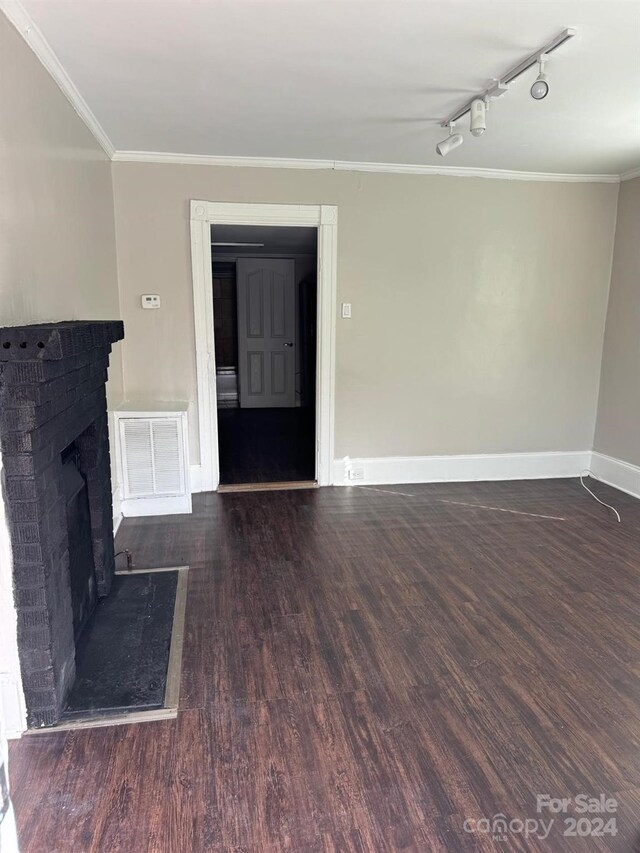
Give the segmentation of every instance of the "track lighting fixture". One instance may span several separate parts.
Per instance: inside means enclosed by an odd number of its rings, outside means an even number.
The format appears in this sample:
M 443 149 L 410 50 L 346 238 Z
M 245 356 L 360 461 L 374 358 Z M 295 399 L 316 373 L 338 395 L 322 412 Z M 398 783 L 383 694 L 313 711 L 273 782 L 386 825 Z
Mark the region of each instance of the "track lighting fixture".
M 482 134 L 486 128 L 484 112 L 491 101 L 505 94 L 510 83 L 534 66 L 539 65 L 539 75 L 531 87 L 530 92 L 532 97 L 537 100 L 545 99 L 549 91 L 549 85 L 544 70 L 544 64 L 551 53 L 559 48 L 576 35 L 576 29 L 568 28 L 561 32 L 551 41 L 544 45 L 507 71 L 499 78 L 495 78 L 490 86 L 482 92 L 475 95 L 464 103 L 440 123 L 441 127 L 451 128 L 453 124 L 465 115 L 470 112 L 470 128 L 473 135 L 478 136 Z M 459 134 L 454 135 L 460 139 L 454 144 L 449 143 L 443 151 L 439 150 L 447 140 L 437 146 L 437 152 L 443 156 L 463 141 Z
M 452 122 L 449 126 L 449 136 L 436 145 L 436 153 L 443 157 L 447 155 L 453 150 L 463 144 L 464 140 L 463 136 L 458 133 L 454 133 L 454 126 Z
M 470 129 L 472 136 L 477 137 L 481 136 L 486 131 L 486 105 L 484 100 L 478 98 L 471 103 L 470 112 Z
M 547 57 L 543 54 L 539 59 L 539 72 L 538 76 L 530 88 L 531 97 L 536 100 L 542 100 L 549 94 L 549 85 L 544 71 L 544 67 Z
M 502 97 L 508 92 L 508 86 L 501 81 L 500 79 L 494 78 L 494 83 L 488 90 L 487 88 L 484 98 L 486 105 L 492 100 Z

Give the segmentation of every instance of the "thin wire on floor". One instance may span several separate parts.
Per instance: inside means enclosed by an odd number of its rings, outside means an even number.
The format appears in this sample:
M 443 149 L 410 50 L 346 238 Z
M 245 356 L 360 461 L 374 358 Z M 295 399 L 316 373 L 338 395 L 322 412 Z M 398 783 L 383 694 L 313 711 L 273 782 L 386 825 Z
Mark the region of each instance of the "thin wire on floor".
M 525 512 L 511 509 L 456 501 L 440 499 L 435 499 L 440 503 L 444 503 L 471 507 L 479 509 L 491 510 L 552 520 L 558 520 L 565 521 L 566 518 Z M 592 472 L 586 468 L 580 475 L 580 482 L 583 488 L 599 503 L 614 513 L 617 519 L 618 523 L 621 523 L 621 518 L 617 509 L 599 498 L 594 492 L 585 485 L 584 480 L 584 475 L 592 476 Z M 392 494 L 405 497 L 417 497 L 416 495 L 392 490 L 360 485 L 358 488 L 387 494 Z
M 596 501 L 610 510 L 614 513 L 619 523 L 621 522 L 621 518 L 619 513 L 617 509 L 602 500 L 590 489 L 585 485 L 584 480 L 585 475 L 592 477 L 592 473 L 589 469 L 585 469 L 580 475 L 580 482 L 582 486 Z
M 561 517 L 528 512 L 506 508 L 459 501 L 440 499 L 435 499 L 435 502 L 486 510 L 551 520 L 567 521 L 565 517 Z M 359 485 L 357 488 L 380 493 L 412 498 L 417 498 L 418 495 L 386 489 L 368 486 Z

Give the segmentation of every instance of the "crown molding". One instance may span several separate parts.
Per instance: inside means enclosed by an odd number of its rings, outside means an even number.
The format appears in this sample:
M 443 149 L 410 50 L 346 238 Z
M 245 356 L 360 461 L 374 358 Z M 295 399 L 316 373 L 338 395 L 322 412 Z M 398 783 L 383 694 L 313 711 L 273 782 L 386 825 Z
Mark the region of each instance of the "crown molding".
M 199 155 L 164 152 L 132 151 L 115 151 L 112 158 L 115 162 L 124 162 L 235 167 L 346 171 L 368 172 L 392 174 L 431 175 L 529 181 L 618 183 L 621 176 L 614 174 L 603 174 L 597 175 L 562 173 L 544 173 L 468 167 L 454 167 L 412 164 L 375 163 L 333 160 L 294 159 L 267 157 L 240 157 L 213 155 Z
M 19 0 L 0 0 L 0 8 L 22 37 L 54 80 L 108 157 L 112 159 L 115 149 L 111 141 L 94 114 L 65 70 L 51 47 Z
M 238 157 L 218 155 L 203 155 L 145 151 L 115 151 L 111 159 L 117 162 L 126 162 L 212 166 L 291 169 L 314 170 L 333 170 L 335 166 L 335 160 L 293 159 L 265 157 Z
M 631 180 L 640 177 L 640 167 L 624 172 L 620 175 L 620 180 L 623 181 Z
M 490 168 L 399 164 L 334 161 L 335 170 L 375 172 L 398 174 L 419 174 L 511 180 L 559 182 L 578 182 L 619 183 L 620 177 L 616 174 L 593 174 L 555 173 L 506 170 Z

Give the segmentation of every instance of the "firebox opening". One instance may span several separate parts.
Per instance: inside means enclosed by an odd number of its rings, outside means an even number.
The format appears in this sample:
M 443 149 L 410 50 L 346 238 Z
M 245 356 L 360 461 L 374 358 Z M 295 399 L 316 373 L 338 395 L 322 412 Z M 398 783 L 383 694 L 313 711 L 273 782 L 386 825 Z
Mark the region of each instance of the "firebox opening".
M 91 531 L 91 520 L 86 478 L 81 469 L 81 455 L 76 443 L 72 442 L 62 453 L 62 475 L 63 491 L 66 503 L 66 516 L 68 536 L 69 564 L 74 639 L 76 643 L 79 637 L 95 609 L 98 599 Z

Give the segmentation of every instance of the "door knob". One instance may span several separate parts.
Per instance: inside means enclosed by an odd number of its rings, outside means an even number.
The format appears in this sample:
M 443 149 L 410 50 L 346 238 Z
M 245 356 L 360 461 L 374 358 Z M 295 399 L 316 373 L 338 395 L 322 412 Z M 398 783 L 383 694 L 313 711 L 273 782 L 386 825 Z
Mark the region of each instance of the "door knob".
M 285 342 L 283 345 L 283 346 L 288 347 L 292 347 L 294 346 L 293 342 Z

